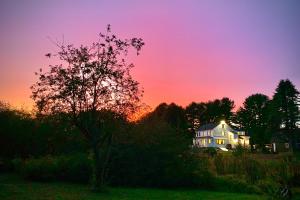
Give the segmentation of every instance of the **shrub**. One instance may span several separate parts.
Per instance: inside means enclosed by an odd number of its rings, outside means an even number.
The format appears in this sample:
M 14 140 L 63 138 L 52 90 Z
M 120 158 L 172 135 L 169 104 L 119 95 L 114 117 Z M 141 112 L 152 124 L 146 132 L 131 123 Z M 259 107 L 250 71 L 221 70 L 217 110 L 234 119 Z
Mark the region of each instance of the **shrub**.
M 214 159 L 214 163 L 216 168 L 217 174 L 221 175 L 232 174 L 242 174 L 244 170 L 243 159 L 244 158 L 240 158 L 231 156 L 225 156 L 221 154 L 218 154 Z
M 296 164 L 287 160 L 283 160 L 279 159 L 281 160 L 271 161 L 266 161 L 263 163 L 267 169 L 265 173 L 267 177 L 272 177 L 273 180 L 277 182 L 281 182 L 285 184 L 289 184 L 292 180 L 293 183 L 293 178 L 296 174 L 296 171 L 294 167 L 295 165 Z
M 232 145 L 230 144 L 226 144 L 226 148 L 229 150 L 232 150 Z
M 1 159 L 0 157 L 0 172 L 8 172 L 13 171 L 13 164 L 11 160 L 9 159 L 5 159 L 7 158 Z
M 200 157 L 202 158 L 198 161 L 198 166 L 196 171 L 195 169 L 192 175 L 194 180 L 194 185 L 197 186 L 204 187 L 209 189 L 215 187 L 215 168 L 211 159 L 204 157 Z
M 274 198 L 277 198 L 277 194 L 280 188 L 280 185 L 276 182 L 269 179 L 266 179 L 258 181 L 257 185 L 261 191 L 263 193 Z
M 167 152 L 163 152 L 158 149 L 150 147 L 149 148 L 133 146 L 123 146 L 120 152 L 121 148 L 118 148 L 119 151 L 112 153 L 112 161 L 109 173 L 110 183 L 113 185 L 124 186 L 169 187 L 190 187 L 205 186 L 209 187 L 213 175 L 208 170 L 208 159 L 197 158 L 192 154 L 188 153 L 184 153 L 177 155 L 171 154 Z
M 245 158 L 244 163 L 245 168 L 245 172 L 246 180 L 247 180 L 251 183 L 254 183 L 261 179 L 263 179 L 265 175 L 263 164 L 262 166 L 261 163 L 254 159 L 250 158 Z
M 22 161 L 18 159 L 14 161 L 15 167 L 19 173 L 20 172 L 26 179 L 41 181 L 49 181 L 54 180 L 57 173 L 58 168 L 57 167 L 56 160 L 52 157 L 48 156 L 43 158 L 35 159 L 33 158 Z
M 300 186 L 300 163 L 294 162 L 293 162 L 291 167 L 292 173 L 293 171 L 293 176 L 291 178 L 291 183 L 295 186 Z
M 206 153 L 210 156 L 213 157 L 217 155 L 217 151 L 216 148 L 210 147 L 204 149 L 204 153 Z
M 217 174 L 221 175 L 225 174 L 226 168 L 225 170 L 226 166 L 226 161 L 223 155 L 221 154 L 219 154 L 215 157 L 214 162 L 216 168 Z
M 249 184 L 240 176 L 239 177 L 231 175 L 226 175 L 228 176 L 221 176 L 217 177 L 215 181 L 216 189 L 222 191 L 233 192 L 252 193 L 261 193 L 261 192 L 257 186 Z
M 38 158 L 32 158 L 25 160 L 16 159 L 13 161 L 16 171 L 20 173 L 24 178 L 32 180 L 41 181 L 48 181 L 59 180 L 77 182 L 84 183 L 88 182 L 90 175 L 92 170 L 90 161 L 85 154 L 76 154 L 72 156 L 68 155 L 53 157 L 55 156 L 49 156 Z
M 83 183 L 87 183 L 92 173 L 92 161 L 88 158 L 86 154 L 75 154 L 77 155 L 69 156 L 62 156 L 58 157 L 59 175 L 59 179 L 69 181 Z
M 237 157 L 241 157 L 244 156 L 248 151 L 249 153 L 249 150 L 241 145 L 242 144 L 238 144 L 233 151 L 233 153 L 232 154 Z

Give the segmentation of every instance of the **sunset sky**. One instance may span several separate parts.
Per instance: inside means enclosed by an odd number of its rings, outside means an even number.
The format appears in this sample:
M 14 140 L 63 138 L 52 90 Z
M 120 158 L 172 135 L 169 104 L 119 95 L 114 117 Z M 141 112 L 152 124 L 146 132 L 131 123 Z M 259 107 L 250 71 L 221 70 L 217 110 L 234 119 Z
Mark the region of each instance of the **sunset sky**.
M 146 44 L 140 56 L 132 58 L 132 62 L 136 65 L 132 72 L 134 78 L 140 82 L 144 89 L 144 102 L 153 107 L 162 102 L 174 102 L 180 105 L 185 106 L 193 101 L 199 102 L 221 98 L 225 96 L 234 100 L 239 107 L 246 97 L 255 93 L 263 93 L 271 97 L 280 79 L 290 79 L 300 90 L 300 0 L 183 0 L 179 1 L 171 0 L 144 1 L 138 0 L 83 1 L 75 0 L 66 1 L 60 0 L 43 1 L 39 0 L 0 0 L 0 99 L 18 107 L 30 108 L 32 104 L 29 96 L 31 92 L 29 88 L 36 80 L 34 72 L 41 68 L 46 68 L 52 62 L 43 55 L 49 52 L 53 52 L 57 50 L 47 37 L 59 40 L 64 36 L 66 42 L 77 44 L 89 44 L 97 39 L 97 33 L 105 31 L 106 24 L 111 24 L 113 33 L 123 38 L 138 37 L 143 38 Z

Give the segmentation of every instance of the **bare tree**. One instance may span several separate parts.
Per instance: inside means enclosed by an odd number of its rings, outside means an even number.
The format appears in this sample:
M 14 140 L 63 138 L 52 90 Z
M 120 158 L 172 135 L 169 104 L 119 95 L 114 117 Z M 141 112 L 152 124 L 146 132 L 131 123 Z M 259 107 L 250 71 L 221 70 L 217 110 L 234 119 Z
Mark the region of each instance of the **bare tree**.
M 134 111 L 141 97 L 143 92 L 139 87 L 139 83 L 133 79 L 129 72 L 134 64 L 128 64 L 125 60 L 130 49 L 135 49 L 138 55 L 144 43 L 141 38 L 136 38 L 121 40 L 111 33 L 110 25 L 108 25 L 106 34 L 100 33 L 98 41 L 89 46 L 81 45 L 78 49 L 72 45 L 66 45 L 63 43 L 54 42 L 59 49 L 57 53 L 53 55 L 49 53 L 45 55 L 50 58 L 54 56 L 58 57 L 62 63 L 59 65 L 50 65 L 48 72 L 43 72 L 41 68 L 37 74 L 39 78 L 37 82 L 31 87 L 32 93 L 32 97 L 36 104 L 38 110 L 40 114 L 67 113 L 70 118 L 70 122 L 79 129 L 88 141 L 92 149 L 94 162 L 94 175 L 93 184 L 96 189 L 100 188 L 104 183 L 104 178 L 103 174 L 104 168 L 101 164 L 102 160 L 100 159 L 99 148 L 102 148 L 104 141 L 109 141 L 110 136 L 103 127 L 104 121 L 99 119 L 99 113 L 103 111 L 108 111 L 116 113 L 116 117 L 121 115 L 125 116 Z

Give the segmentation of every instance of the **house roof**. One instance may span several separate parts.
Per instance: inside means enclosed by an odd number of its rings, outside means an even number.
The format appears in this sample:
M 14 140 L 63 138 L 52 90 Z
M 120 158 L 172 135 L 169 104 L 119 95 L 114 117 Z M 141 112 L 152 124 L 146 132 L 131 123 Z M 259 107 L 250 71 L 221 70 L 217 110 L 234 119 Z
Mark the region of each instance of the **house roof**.
M 198 128 L 199 131 L 210 130 L 214 129 L 217 125 L 218 127 L 218 124 L 214 123 L 210 123 L 208 124 L 207 124 L 200 126 L 199 130 Z

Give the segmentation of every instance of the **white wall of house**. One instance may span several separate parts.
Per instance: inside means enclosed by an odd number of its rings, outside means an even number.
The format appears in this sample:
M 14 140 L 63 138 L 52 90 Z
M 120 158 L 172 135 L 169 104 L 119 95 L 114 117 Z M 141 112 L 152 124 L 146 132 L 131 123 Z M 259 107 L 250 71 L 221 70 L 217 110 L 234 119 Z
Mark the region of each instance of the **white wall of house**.
M 221 122 L 221 123 L 212 129 L 210 130 L 197 131 L 194 139 L 193 140 L 193 145 L 199 147 L 219 147 L 226 148 L 226 145 L 229 144 L 234 148 L 236 145 L 241 144 L 245 146 L 249 146 L 249 136 L 245 136 L 245 132 L 241 131 L 236 131 L 234 130 L 228 125 L 224 122 Z

